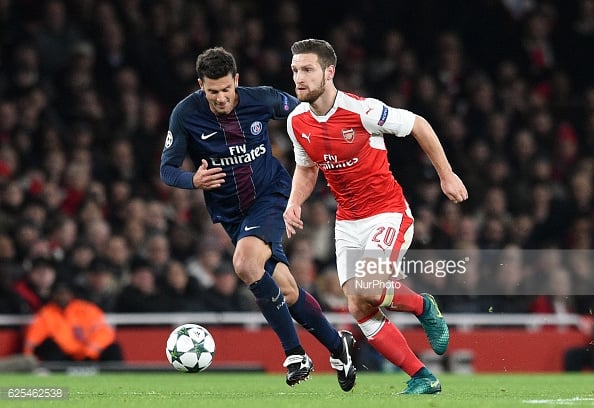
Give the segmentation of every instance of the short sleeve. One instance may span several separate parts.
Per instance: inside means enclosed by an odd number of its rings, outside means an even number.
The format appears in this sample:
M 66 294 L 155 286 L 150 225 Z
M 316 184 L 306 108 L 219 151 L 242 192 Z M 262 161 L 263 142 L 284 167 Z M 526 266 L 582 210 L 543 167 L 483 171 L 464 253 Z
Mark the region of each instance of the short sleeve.
M 361 115 L 363 126 L 372 134 L 392 134 L 401 137 L 409 135 L 413 127 L 416 115 L 409 110 L 391 107 L 379 100 L 372 98 L 368 98 L 364 100 L 365 108 Z

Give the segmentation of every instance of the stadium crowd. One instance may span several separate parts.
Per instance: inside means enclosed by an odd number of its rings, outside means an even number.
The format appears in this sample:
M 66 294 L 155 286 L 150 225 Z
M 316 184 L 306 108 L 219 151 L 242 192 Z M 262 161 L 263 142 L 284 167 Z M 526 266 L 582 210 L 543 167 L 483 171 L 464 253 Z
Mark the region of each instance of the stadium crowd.
M 159 159 L 168 125 L 167 119 L 175 103 L 197 87 L 194 65 L 199 51 L 218 44 L 237 55 L 241 85 L 270 85 L 291 92 L 290 44 L 308 36 L 328 39 L 336 49 L 340 67 L 336 79 L 338 88 L 380 98 L 393 106 L 410 109 L 430 120 L 440 137 L 453 167 L 469 188 L 469 201 L 455 206 L 442 196 L 436 175 L 413 141 L 387 138 L 391 158 L 416 218 L 413 249 L 504 250 L 591 250 L 594 245 L 594 0 L 523 1 L 503 0 L 397 1 L 335 2 L 219 0 L 0 0 L 0 313 L 34 313 L 45 303 L 55 282 L 65 280 L 75 285 L 79 294 L 109 312 L 206 311 L 245 311 L 258 309 L 230 267 L 231 244 L 219 225 L 211 225 L 201 192 L 168 188 L 159 179 Z M 299 283 L 317 296 L 326 311 L 344 311 L 345 303 L 334 272 L 333 215 L 335 203 L 321 178 L 313 197 L 304 207 L 306 231 L 286 243 L 292 269 Z M 488 303 L 472 294 L 443 297 L 443 312 L 592 312 L 592 299 L 573 296 L 571 287 L 594 285 L 592 259 L 555 265 L 567 286 L 561 296 L 513 296 L 527 272 L 496 274 L 484 264 L 479 279 L 502 288 Z M 275 122 L 271 133 L 276 156 L 293 172 L 292 150 L 283 123 Z

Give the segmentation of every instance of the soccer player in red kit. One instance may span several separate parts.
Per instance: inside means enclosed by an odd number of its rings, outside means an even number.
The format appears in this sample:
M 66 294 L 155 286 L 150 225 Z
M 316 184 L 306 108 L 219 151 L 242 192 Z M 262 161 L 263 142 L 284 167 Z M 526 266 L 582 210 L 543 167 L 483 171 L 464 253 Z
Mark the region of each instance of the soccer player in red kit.
M 414 313 L 423 327 L 433 350 L 439 354 L 445 353 L 449 340 L 449 330 L 433 297 L 428 294 L 417 294 L 399 280 L 399 271 L 392 270 L 388 273 L 374 273 L 373 279 L 383 279 L 381 290 L 365 290 L 357 286 L 361 280 L 360 262 L 352 262 L 353 258 L 364 262 L 365 266 L 378 262 L 381 257 L 397 262 L 401 260 L 411 243 L 413 234 L 413 217 L 401 188 L 390 171 L 383 134 L 399 136 L 412 135 L 430 159 L 439 176 L 443 193 L 453 202 L 460 203 L 469 197 L 462 181 L 452 170 L 437 135 L 425 119 L 409 111 L 391 107 L 376 99 L 365 98 L 339 91 L 333 83 L 337 61 L 335 50 L 324 40 L 308 39 L 294 43 L 291 48 L 293 56 L 291 67 L 296 88 L 296 96 L 301 102 L 288 117 L 287 128 L 294 146 L 296 166 L 289 200 L 284 215 L 287 233 L 289 238 L 304 226 L 301 217 L 301 206 L 312 193 L 320 168 L 337 202 L 335 237 L 338 276 L 348 301 L 348 308 L 371 345 L 387 359 L 411 376 L 402 394 L 431 394 L 441 392 L 441 383 L 413 353 L 399 329 L 391 323 L 381 309 Z

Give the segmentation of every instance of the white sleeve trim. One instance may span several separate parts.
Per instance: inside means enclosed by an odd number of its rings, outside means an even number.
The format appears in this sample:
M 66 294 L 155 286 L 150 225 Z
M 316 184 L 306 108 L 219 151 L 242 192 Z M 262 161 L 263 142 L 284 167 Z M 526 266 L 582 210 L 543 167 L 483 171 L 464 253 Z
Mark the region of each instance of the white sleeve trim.
M 391 107 L 376 99 L 372 98 L 368 98 L 364 100 L 365 109 L 361 113 L 362 124 L 373 135 L 388 133 L 400 137 L 408 136 L 411 133 L 414 123 L 416 115 L 409 110 Z
M 294 151 L 294 155 L 295 163 L 300 166 L 305 167 L 311 167 L 315 166 L 315 162 L 309 157 L 301 145 L 298 141 L 294 133 L 292 126 L 292 121 L 293 115 L 291 114 L 287 120 L 287 132 L 289 137 L 292 142 Z

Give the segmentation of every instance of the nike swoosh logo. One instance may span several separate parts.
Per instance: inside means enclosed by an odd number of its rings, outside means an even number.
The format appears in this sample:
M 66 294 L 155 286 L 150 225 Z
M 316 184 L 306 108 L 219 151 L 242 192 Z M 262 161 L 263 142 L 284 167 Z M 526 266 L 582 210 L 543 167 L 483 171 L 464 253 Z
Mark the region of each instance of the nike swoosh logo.
M 438 386 L 439 382 L 437 381 L 431 381 L 430 384 L 431 387 L 433 388 Z
M 276 297 L 273 297 L 271 298 L 272 302 L 276 302 L 280 297 L 281 295 L 281 291 L 279 288 L 279 291 Z
M 345 376 L 347 376 L 349 371 L 352 364 L 352 360 L 350 354 L 347 354 L 348 357 L 347 362 L 347 363 L 343 365 Z M 347 341 L 343 336 L 343 342 L 345 349 L 349 350 L 348 349 L 348 346 Z
M 254 229 L 260 228 L 260 226 L 250 226 L 252 227 L 245 226 L 244 228 L 244 232 L 245 230 L 246 232 Z
M 215 135 L 216 135 L 217 132 L 213 132 L 211 133 L 206 135 L 203 133 L 202 132 L 201 138 L 202 140 L 206 140 L 211 137 Z

